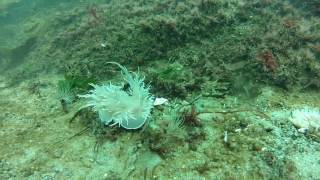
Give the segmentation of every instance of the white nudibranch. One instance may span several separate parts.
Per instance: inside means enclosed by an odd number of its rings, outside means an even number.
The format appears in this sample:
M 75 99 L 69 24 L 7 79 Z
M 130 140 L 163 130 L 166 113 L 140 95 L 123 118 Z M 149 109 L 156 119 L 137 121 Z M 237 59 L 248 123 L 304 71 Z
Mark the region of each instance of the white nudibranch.
M 122 86 L 114 85 L 110 83 L 105 85 L 101 85 L 90 84 L 95 88 L 88 93 L 90 94 L 80 95 L 78 96 L 89 99 L 86 104 L 83 108 L 88 107 L 92 107 L 94 111 L 98 112 L 99 117 L 102 123 L 112 125 L 118 125 L 126 129 L 136 129 L 141 127 L 145 123 L 147 119 L 150 115 L 151 109 L 153 108 L 154 98 L 149 92 L 149 86 L 144 85 L 144 78 L 139 76 L 139 74 L 129 72 L 126 68 L 115 62 L 107 62 L 110 64 L 114 64 L 121 68 L 121 73 L 123 78 L 125 82 L 129 84 L 129 88 L 125 91 Z

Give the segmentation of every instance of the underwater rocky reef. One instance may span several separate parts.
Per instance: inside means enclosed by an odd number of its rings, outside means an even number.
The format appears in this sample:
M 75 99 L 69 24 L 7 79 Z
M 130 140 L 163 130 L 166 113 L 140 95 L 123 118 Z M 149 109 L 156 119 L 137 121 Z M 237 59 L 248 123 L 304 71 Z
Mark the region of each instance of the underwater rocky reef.
M 320 2 L 316 0 L 297 1 L 263 0 L 110 0 L 81 1 L 8 0 L 0 2 L 0 179 L 203 179 L 318 179 L 320 175 L 320 103 L 319 99 L 320 77 Z

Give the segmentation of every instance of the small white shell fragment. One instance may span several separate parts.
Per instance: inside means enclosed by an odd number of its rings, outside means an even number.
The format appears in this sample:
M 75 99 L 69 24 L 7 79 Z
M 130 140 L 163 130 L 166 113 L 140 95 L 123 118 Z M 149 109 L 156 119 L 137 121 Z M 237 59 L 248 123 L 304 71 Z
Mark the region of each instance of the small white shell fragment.
M 299 132 L 305 132 L 305 130 L 314 129 L 317 131 L 320 129 L 320 114 L 319 110 L 314 108 L 309 107 L 305 107 L 301 109 L 297 109 L 291 112 L 291 116 L 289 119 L 293 124 L 295 126 L 299 129 Z
M 105 48 L 106 46 L 107 45 L 103 43 L 99 44 L 101 45 L 101 47 Z
M 168 103 L 168 99 L 164 98 L 160 97 L 162 98 L 156 98 L 153 105 L 156 106 L 164 104 L 167 104 Z
M 228 141 L 228 132 L 226 131 L 224 131 L 224 142 L 227 143 Z
M 308 130 L 308 128 L 299 128 L 298 131 L 300 133 L 306 133 Z

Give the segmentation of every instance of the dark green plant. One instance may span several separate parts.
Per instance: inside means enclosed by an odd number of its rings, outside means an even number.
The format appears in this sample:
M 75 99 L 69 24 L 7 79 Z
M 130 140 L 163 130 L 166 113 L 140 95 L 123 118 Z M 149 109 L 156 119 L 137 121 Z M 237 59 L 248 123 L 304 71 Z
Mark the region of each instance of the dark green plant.
M 92 77 L 88 77 L 79 75 L 70 74 L 72 75 L 66 74 L 65 75 L 65 81 L 69 82 L 71 90 L 73 88 L 76 93 L 80 93 L 84 91 L 87 91 L 90 87 L 89 83 L 94 83 L 97 81 L 93 78 Z

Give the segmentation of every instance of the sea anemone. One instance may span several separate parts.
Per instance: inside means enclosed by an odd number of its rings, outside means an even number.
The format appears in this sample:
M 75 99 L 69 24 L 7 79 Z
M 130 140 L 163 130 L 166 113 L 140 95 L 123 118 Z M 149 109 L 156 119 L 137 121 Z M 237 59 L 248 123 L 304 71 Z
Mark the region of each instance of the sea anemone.
M 149 92 L 149 86 L 147 86 L 143 83 L 144 78 L 141 78 L 138 74 L 134 73 L 130 73 L 126 68 L 117 63 L 113 62 L 109 62 L 110 64 L 114 64 L 120 67 L 122 75 L 124 81 L 128 83 L 129 87 L 127 91 L 124 91 L 122 86 L 114 85 L 110 83 L 102 86 L 99 85 L 89 84 L 95 88 L 89 92 L 91 93 L 84 95 L 79 96 L 89 99 L 87 103 L 84 107 L 93 107 L 93 110 L 97 112 L 101 121 L 105 124 L 118 125 L 126 129 L 136 129 L 141 127 L 146 121 L 150 114 L 151 110 L 153 106 L 154 98 Z

